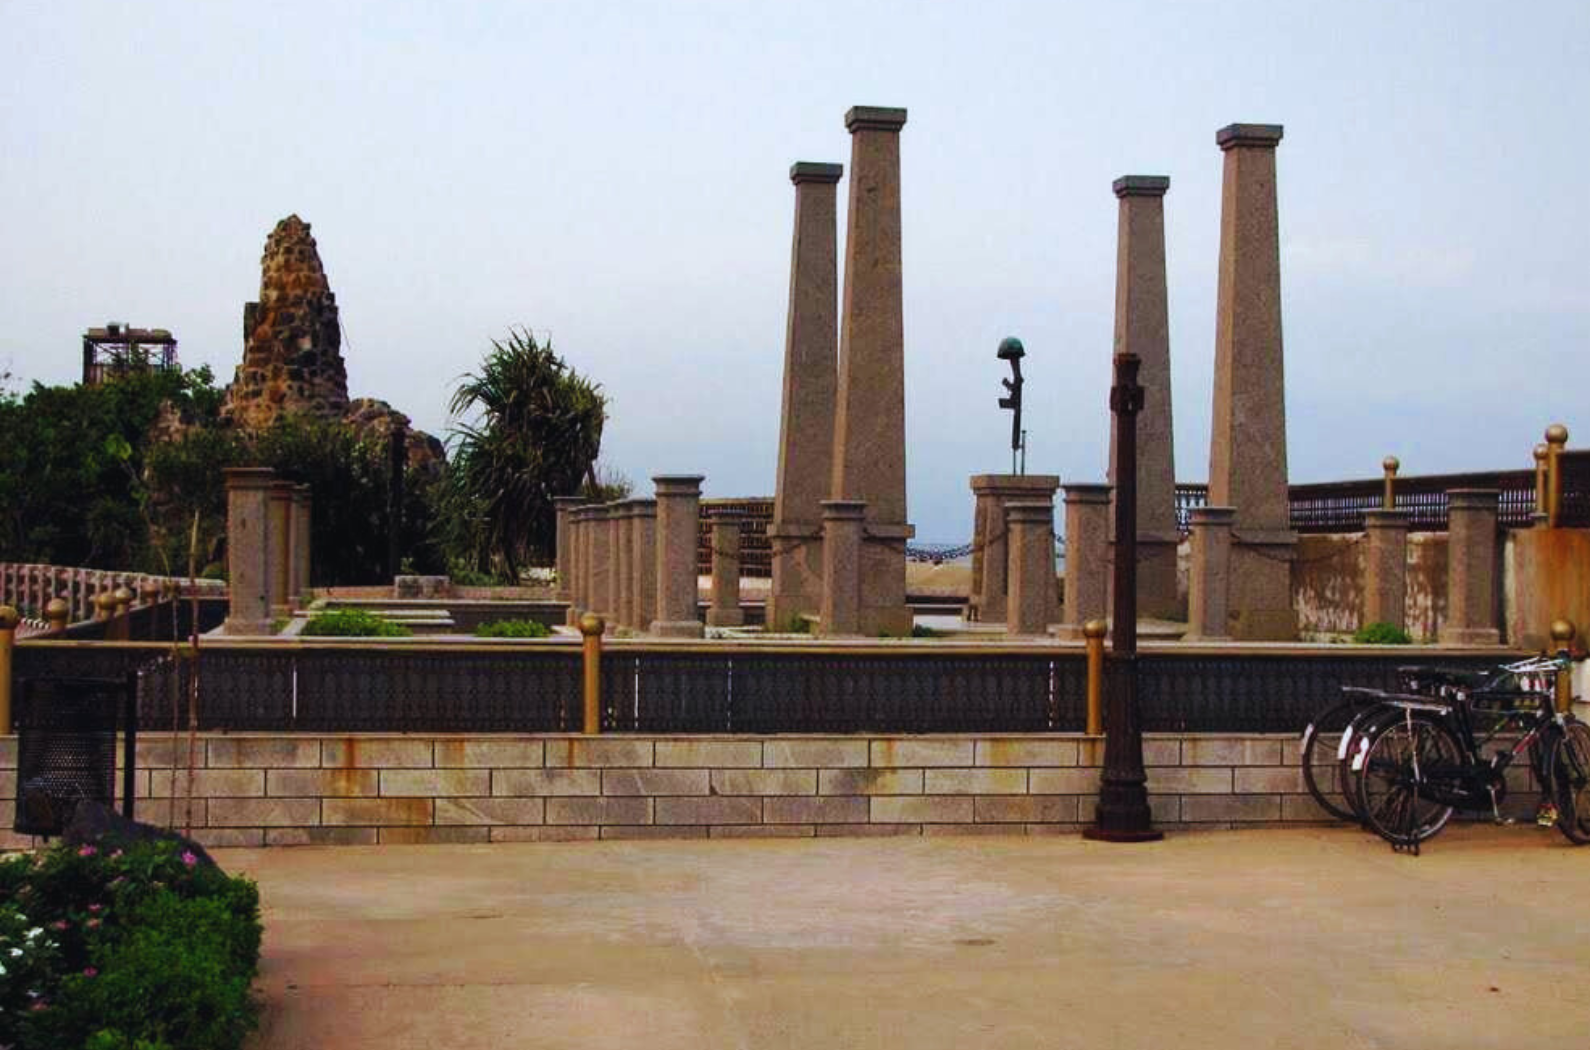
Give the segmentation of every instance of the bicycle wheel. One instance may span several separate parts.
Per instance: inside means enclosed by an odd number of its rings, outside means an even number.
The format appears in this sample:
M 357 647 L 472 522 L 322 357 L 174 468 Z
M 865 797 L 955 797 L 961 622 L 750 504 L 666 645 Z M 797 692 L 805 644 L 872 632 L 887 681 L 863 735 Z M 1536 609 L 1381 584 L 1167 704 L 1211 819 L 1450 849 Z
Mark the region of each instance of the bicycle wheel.
M 1577 845 L 1590 844 L 1590 727 L 1574 719 L 1568 723 L 1553 745 L 1549 768 L 1558 814 L 1557 826 L 1570 841 Z
M 1383 722 L 1365 749 L 1359 788 L 1366 826 L 1395 846 L 1412 846 L 1435 835 L 1446 825 L 1454 808 L 1429 797 L 1430 786 L 1449 779 L 1463 766 L 1463 751 L 1454 733 L 1441 721 L 1402 712 L 1403 717 Z
M 1358 820 L 1343 792 L 1339 769 L 1338 749 L 1342 736 L 1358 715 L 1371 701 L 1348 697 L 1329 707 L 1305 727 L 1300 746 L 1300 753 L 1304 783 L 1317 805 L 1339 820 Z
M 1401 716 L 1401 710 L 1384 703 L 1373 703 L 1361 711 L 1349 724 L 1341 736 L 1337 751 L 1338 760 L 1337 783 L 1353 820 L 1361 824 L 1365 823 L 1361 789 L 1362 783 L 1361 773 L 1365 753 L 1369 742 L 1385 721 Z

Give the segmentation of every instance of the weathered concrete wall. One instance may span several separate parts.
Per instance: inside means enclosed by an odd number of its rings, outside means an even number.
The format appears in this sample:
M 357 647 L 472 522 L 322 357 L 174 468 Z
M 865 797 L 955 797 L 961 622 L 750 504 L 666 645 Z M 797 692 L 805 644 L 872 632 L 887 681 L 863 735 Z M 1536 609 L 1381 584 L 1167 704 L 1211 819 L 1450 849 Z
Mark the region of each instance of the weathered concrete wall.
M 1576 624 L 1580 646 L 1590 634 L 1590 529 L 1532 529 L 1511 533 L 1503 552 L 1504 568 L 1504 608 L 1506 636 L 1529 648 L 1543 648 L 1549 644 L 1549 626 L 1554 619 L 1565 618 Z
M 959 834 L 1035 834 L 1075 831 L 1091 821 L 1103 757 L 1103 738 L 1055 734 L 1003 737 L 966 735 L 798 737 L 585 737 L 558 735 L 418 735 L 202 734 L 195 780 L 194 837 L 212 846 L 469 842 L 619 838 Z M 1199 828 L 1323 820 L 1303 785 L 1293 736 L 1148 734 L 1145 742 L 1148 788 L 1156 822 L 1168 828 Z M 138 816 L 162 824 L 171 812 L 172 754 L 169 734 L 146 734 L 138 739 Z M 16 738 L 0 736 L 0 828 L 10 829 L 16 788 Z M 0 831 L 0 848 L 27 848 L 33 840 Z M 179 773 L 176 821 L 183 821 L 183 775 Z
M 1365 560 L 1365 539 L 1362 533 L 1336 535 L 1306 535 L 1300 537 L 1291 571 L 1293 605 L 1297 613 L 1302 640 L 1321 640 L 1321 636 L 1353 633 L 1361 624 L 1364 606 L 1363 579 Z

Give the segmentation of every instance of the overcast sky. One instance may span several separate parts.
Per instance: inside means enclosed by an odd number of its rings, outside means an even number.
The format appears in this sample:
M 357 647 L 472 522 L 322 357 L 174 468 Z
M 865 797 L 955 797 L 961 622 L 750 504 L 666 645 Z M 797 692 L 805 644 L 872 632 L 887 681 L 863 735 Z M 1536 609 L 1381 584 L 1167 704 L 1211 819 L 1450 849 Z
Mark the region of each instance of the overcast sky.
M 793 198 L 791 161 L 849 161 L 843 114 L 853 103 L 908 107 L 902 142 L 909 502 L 920 540 L 949 542 L 970 536 L 969 474 L 1008 470 L 1008 415 L 998 410 L 1001 336 L 1025 341 L 1031 470 L 1089 482 L 1105 476 L 1116 225 L 1115 176 L 1170 175 L 1166 204 L 1177 476 L 1207 477 L 1221 159 L 1213 133 L 1231 121 L 1284 123 L 1278 158 L 1290 465 L 1294 482 L 1375 476 L 1382 455 L 1399 454 L 1407 474 L 1526 466 L 1547 422 L 1566 422 L 1580 447 L 1590 440 L 1590 207 L 1583 182 L 1590 167 L 1590 3 L 863 3 L 178 3 L 0 3 L 0 364 L 25 381 L 72 382 L 80 371 L 80 332 L 111 319 L 175 332 L 184 365 L 209 364 L 226 380 L 242 355 L 242 303 L 257 296 L 262 243 L 275 222 L 294 211 L 310 222 L 341 310 L 351 394 L 383 397 L 441 436 L 451 382 L 513 325 L 529 326 L 612 397 L 602 457 L 648 492 L 652 473 L 704 472 L 708 496 L 771 494 L 774 481 Z

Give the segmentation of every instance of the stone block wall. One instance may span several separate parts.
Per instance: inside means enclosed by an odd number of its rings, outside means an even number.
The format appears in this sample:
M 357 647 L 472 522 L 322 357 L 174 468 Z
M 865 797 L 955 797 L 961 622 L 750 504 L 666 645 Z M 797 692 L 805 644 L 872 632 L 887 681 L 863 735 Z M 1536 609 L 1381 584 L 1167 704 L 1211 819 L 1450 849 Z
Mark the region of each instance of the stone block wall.
M 206 734 L 200 736 L 193 816 L 196 838 L 210 846 L 472 842 L 771 836 L 1037 834 L 1077 832 L 1091 820 L 1103 755 L 1103 739 L 1077 735 L 868 737 L 723 737 Z M 1168 829 L 1221 828 L 1324 820 L 1305 793 L 1293 736 L 1158 734 L 1145 739 L 1149 794 L 1157 823 Z M 178 772 L 176 805 L 172 801 L 171 742 L 166 734 L 147 734 L 138 740 L 138 817 L 156 824 L 183 820 L 183 772 Z M 16 787 L 16 740 L 0 736 L 0 848 L 28 848 L 31 840 L 9 833 Z

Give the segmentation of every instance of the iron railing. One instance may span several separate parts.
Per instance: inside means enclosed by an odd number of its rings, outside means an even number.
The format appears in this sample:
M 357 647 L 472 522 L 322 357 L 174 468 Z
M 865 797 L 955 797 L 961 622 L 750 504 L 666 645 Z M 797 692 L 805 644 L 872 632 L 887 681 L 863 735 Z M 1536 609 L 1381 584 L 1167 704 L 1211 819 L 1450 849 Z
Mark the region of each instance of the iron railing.
M 621 643 L 607 647 L 600 666 L 603 731 L 626 733 L 973 733 L 1081 732 L 1085 725 L 1086 663 L 1081 649 L 963 646 L 937 651 L 933 644 L 881 646 L 658 645 Z M 203 730 L 350 732 L 575 732 L 582 722 L 581 655 L 570 646 L 542 643 L 494 646 L 422 645 L 234 645 L 213 642 L 202 650 L 196 725 Z M 1398 666 L 1435 663 L 1462 669 L 1493 668 L 1501 655 L 1430 654 L 1416 649 L 1370 652 L 1329 649 L 1146 650 L 1139 656 L 1139 693 L 1146 730 L 1195 732 L 1295 732 L 1345 684 L 1394 688 Z M 15 648 L 18 676 L 114 677 L 139 670 L 139 719 L 147 729 L 186 728 L 191 663 L 158 646 L 29 642 Z

